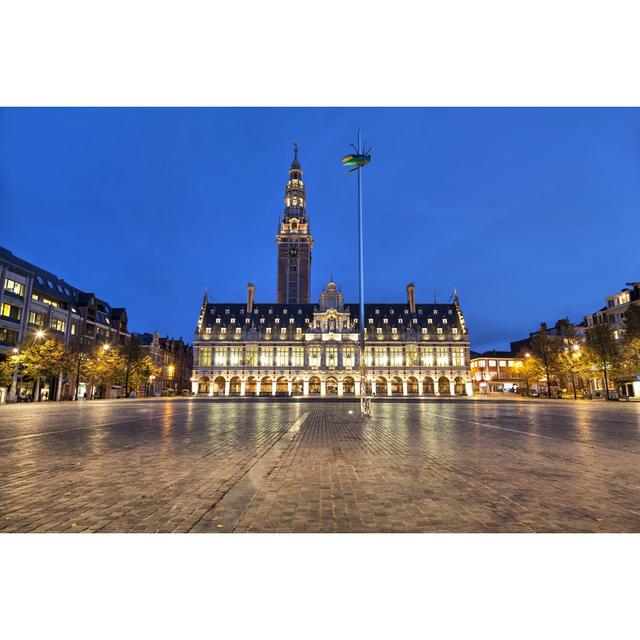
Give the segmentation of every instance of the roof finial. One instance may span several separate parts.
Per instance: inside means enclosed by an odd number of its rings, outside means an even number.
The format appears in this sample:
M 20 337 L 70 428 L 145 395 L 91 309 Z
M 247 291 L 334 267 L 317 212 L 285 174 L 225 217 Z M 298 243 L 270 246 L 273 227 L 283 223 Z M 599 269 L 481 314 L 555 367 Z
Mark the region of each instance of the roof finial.
M 298 142 L 296 141 L 293 142 L 294 152 L 294 160 L 297 161 L 298 159 Z

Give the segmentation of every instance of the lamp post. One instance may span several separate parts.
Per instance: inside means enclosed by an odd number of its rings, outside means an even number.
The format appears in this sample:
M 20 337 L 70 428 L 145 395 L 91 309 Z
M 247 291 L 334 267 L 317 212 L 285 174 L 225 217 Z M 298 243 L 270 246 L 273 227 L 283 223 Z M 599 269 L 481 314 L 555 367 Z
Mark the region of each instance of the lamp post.
M 361 415 L 371 416 L 371 399 L 367 396 L 366 391 L 365 349 L 364 286 L 363 247 L 363 207 L 362 184 L 362 169 L 371 161 L 371 149 L 365 152 L 360 130 L 358 130 L 358 139 L 357 148 L 352 144 L 356 154 L 349 154 L 342 159 L 343 165 L 352 167 L 348 173 L 357 172 L 358 179 L 357 184 L 358 208 L 358 246 L 359 268 L 359 323 L 360 367 L 360 401 Z
M 34 390 L 34 401 L 41 401 L 40 392 L 40 386 L 41 376 L 37 376 L 36 383 Z M 45 330 L 40 329 L 35 332 L 35 336 L 34 341 L 36 343 L 44 337 L 45 337 Z

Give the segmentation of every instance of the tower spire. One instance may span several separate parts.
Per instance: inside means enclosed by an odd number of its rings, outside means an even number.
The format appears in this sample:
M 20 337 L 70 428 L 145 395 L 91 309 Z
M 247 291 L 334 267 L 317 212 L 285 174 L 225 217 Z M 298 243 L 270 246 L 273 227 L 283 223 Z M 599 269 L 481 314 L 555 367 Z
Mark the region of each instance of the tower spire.
M 299 151 L 298 142 L 293 142 L 293 158 L 289 171 L 289 178 L 286 183 L 284 198 L 284 212 L 279 222 L 276 240 L 278 247 L 277 299 L 278 303 L 309 303 L 310 283 L 311 249 L 313 244 L 306 207 L 306 191 L 302 177 L 303 173 L 299 160 Z

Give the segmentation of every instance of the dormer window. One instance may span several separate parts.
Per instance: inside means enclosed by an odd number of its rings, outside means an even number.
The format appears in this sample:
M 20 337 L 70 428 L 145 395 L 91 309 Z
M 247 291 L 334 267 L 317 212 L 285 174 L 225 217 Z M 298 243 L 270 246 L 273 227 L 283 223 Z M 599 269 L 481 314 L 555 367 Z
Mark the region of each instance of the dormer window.
M 230 320 L 231 323 L 234 324 L 235 324 L 235 319 L 233 316 Z
M 449 316 L 450 315 L 452 314 L 452 310 L 450 308 L 448 311 Z
M 230 312 L 231 311 L 227 308 L 226 310 L 225 308 L 225 314 L 227 314 L 227 316 Z
M 383 324 L 388 324 L 388 319 L 386 318 L 383 319 Z
M 398 324 L 403 324 L 403 319 L 401 318 L 398 319 Z
M 438 310 L 436 309 L 434 309 L 433 312 L 434 315 L 437 315 L 438 314 Z
M 286 327 L 282 327 L 281 329 L 281 333 L 284 334 L 286 334 L 287 330 Z
M 242 328 L 238 327 L 236 329 L 236 334 L 240 334 L 241 333 L 241 329 Z
M 396 327 L 392 327 L 391 332 L 392 330 L 392 334 L 397 334 L 397 329 Z
M 289 318 L 289 323 L 292 324 L 294 323 L 294 318 Z
M 298 309 L 297 313 L 300 315 L 301 315 L 302 311 L 301 309 Z
M 206 327 L 205 332 L 208 334 L 210 334 L 212 330 L 211 327 Z
M 222 327 L 221 329 L 221 333 L 224 334 L 226 333 L 226 327 Z
M 390 314 L 393 315 L 394 313 L 394 309 L 390 309 Z
M 443 329 L 440 327 L 437 328 L 437 333 L 440 334 L 442 334 L 443 333 Z
M 299 326 L 297 329 L 296 327 L 296 332 L 297 334 L 301 334 L 302 332 L 302 330 Z
M 269 334 L 271 333 L 271 328 L 269 327 L 266 328 L 266 333 Z
M 428 324 L 432 324 L 433 321 L 432 318 L 428 318 L 427 320 Z
M 271 308 L 269 308 L 268 312 L 271 316 L 273 313 L 273 309 Z
M 423 327 L 421 331 L 422 331 L 423 334 L 427 334 L 428 332 L 427 328 Z
M 373 319 L 371 318 L 369 318 L 368 321 L 369 324 L 373 324 Z
M 422 309 L 419 309 L 418 312 L 419 315 L 422 315 L 423 312 Z
M 452 327 L 452 332 L 453 334 L 457 334 L 458 333 L 458 329 L 454 327 L 453 329 Z
M 283 308 L 283 313 L 285 316 L 288 312 L 286 308 L 284 310 Z
M 279 318 L 275 318 L 275 323 L 278 324 L 279 324 Z
M 216 319 L 216 324 L 220 324 L 220 319 L 218 316 Z
M 260 323 L 263 324 L 265 323 L 265 318 L 263 317 L 261 318 L 260 319 Z
M 378 335 L 379 334 L 382 334 L 382 328 L 378 327 L 376 331 Z
M 443 324 L 447 324 L 447 322 L 448 322 L 446 318 L 445 318 L 442 320 Z

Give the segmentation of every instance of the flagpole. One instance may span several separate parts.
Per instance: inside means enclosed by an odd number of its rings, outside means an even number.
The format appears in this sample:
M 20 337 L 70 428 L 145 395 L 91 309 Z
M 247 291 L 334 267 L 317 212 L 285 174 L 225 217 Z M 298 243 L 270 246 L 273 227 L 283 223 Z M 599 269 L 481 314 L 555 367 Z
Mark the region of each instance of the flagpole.
M 362 187 L 362 166 L 358 166 L 358 238 L 359 270 L 359 299 L 360 363 L 360 402 L 361 414 L 370 415 L 370 408 L 367 401 L 366 392 L 365 346 L 365 325 L 364 302 L 364 279 L 363 256 L 363 210 Z M 358 128 L 358 153 L 363 153 L 361 138 L 361 132 Z

